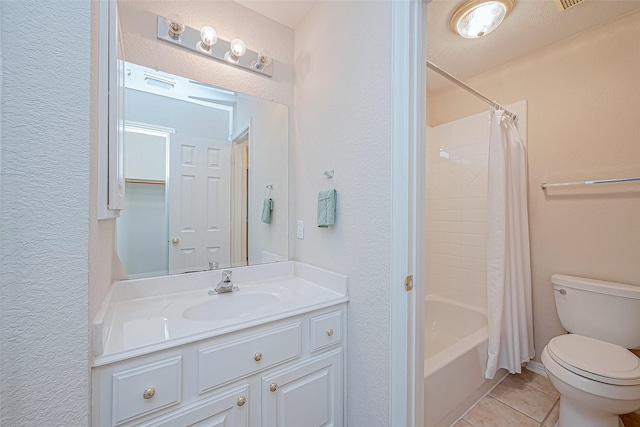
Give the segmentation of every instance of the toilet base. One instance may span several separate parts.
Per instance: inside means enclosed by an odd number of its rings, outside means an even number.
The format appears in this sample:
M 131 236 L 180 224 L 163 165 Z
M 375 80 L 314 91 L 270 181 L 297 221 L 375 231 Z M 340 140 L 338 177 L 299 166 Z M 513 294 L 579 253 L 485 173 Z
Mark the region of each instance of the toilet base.
M 573 402 L 573 400 L 561 395 L 559 411 L 559 419 L 555 427 L 573 427 L 577 426 L 584 427 L 625 427 L 617 414 L 603 413 L 605 412 L 590 410 L 586 409 L 582 402 Z

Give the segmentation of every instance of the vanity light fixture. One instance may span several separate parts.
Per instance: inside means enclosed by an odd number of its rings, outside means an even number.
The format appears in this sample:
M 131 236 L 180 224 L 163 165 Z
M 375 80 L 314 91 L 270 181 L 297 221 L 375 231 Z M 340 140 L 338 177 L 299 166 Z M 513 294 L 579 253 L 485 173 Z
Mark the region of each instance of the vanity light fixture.
M 217 33 L 212 27 L 208 26 L 203 26 L 200 31 L 200 36 L 201 40 L 198 42 L 197 47 L 201 52 L 206 53 L 211 53 L 211 48 L 217 41 Z
M 171 14 L 166 18 L 168 29 L 168 35 L 174 40 L 179 41 L 181 35 L 185 30 L 185 26 L 182 19 L 179 15 L 175 14 Z
M 450 25 L 452 30 L 456 33 L 465 38 L 478 38 L 486 35 L 495 30 L 502 22 L 505 17 L 510 13 L 514 6 L 515 0 L 469 0 L 458 7 L 451 18 Z
M 247 49 L 245 43 L 239 39 L 235 39 L 230 42 L 230 50 L 225 55 L 225 59 L 233 63 L 237 63 L 241 57 L 245 54 Z
M 232 40 L 231 42 L 218 38 L 216 31 L 211 26 L 204 26 L 200 30 L 184 25 L 178 15 L 171 15 L 167 18 L 161 16 L 157 16 L 157 38 L 173 45 L 199 54 L 221 62 L 229 66 L 241 68 L 263 76 L 271 77 L 273 73 L 273 66 L 271 57 L 263 49 L 259 52 L 248 49 L 243 41 L 238 38 Z

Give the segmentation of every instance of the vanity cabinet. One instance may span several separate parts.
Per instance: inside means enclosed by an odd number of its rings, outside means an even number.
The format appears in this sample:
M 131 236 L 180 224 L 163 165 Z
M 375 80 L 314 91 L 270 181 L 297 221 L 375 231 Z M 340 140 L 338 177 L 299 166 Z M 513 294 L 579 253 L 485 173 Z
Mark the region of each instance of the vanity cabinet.
M 253 427 L 298 427 L 343 426 L 345 414 L 346 302 L 337 305 L 214 337 L 192 342 L 95 367 L 92 372 L 93 384 L 93 425 L 103 427 L 123 426 L 174 427 L 196 426 Z

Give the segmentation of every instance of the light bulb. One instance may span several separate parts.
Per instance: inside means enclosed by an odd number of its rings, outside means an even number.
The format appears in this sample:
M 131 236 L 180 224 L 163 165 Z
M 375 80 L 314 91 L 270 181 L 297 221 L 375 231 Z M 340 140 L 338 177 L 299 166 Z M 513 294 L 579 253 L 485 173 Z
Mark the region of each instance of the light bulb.
M 201 27 L 200 33 L 201 41 L 197 45 L 198 49 L 204 52 L 208 53 L 211 51 L 211 47 L 217 42 L 217 35 L 216 31 L 212 28 L 208 26 Z
M 175 14 L 171 14 L 166 18 L 168 27 L 168 33 L 171 38 L 175 40 L 179 40 L 181 34 L 185 31 L 185 26 L 182 19 L 179 15 Z
M 478 38 L 488 34 L 497 28 L 512 9 L 514 4 L 514 0 L 470 0 L 458 8 L 454 14 L 450 23 L 452 29 L 461 36 L 467 38 Z
M 257 70 L 261 70 L 272 62 L 272 58 L 268 52 L 260 52 L 262 53 L 258 53 L 258 55 L 257 60 L 252 63 L 253 68 Z
M 230 51 L 224 57 L 231 62 L 237 63 L 240 57 L 245 54 L 246 50 L 246 45 L 241 39 L 235 39 L 230 42 Z

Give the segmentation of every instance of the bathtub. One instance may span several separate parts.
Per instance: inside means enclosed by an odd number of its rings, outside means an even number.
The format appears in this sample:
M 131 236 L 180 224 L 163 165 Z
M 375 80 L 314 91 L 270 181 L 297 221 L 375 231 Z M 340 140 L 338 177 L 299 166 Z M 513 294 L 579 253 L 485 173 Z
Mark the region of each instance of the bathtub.
M 425 427 L 449 427 L 507 375 L 508 371 L 501 369 L 492 380 L 485 380 L 484 375 L 487 358 L 487 318 L 485 312 L 475 307 L 463 305 L 450 300 L 434 296 L 426 296 L 425 301 L 425 355 L 424 370 L 425 392 Z

